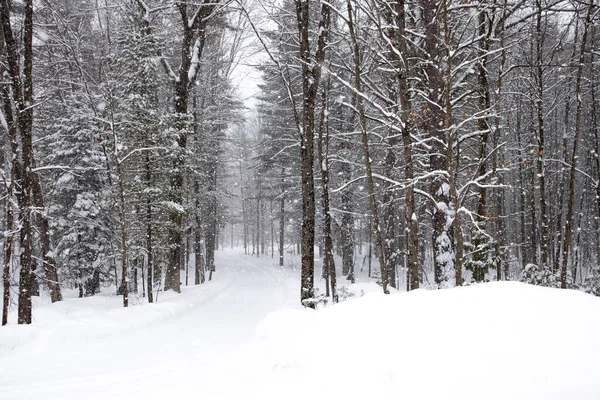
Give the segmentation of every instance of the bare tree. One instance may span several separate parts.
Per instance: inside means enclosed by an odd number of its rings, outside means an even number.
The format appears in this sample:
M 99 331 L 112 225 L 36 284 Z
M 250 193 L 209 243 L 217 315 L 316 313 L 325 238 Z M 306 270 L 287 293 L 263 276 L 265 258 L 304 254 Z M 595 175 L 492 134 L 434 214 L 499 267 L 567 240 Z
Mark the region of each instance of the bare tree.
M 560 284 L 563 289 L 567 289 L 567 274 L 569 255 L 573 232 L 573 216 L 575 187 L 579 143 L 581 132 L 582 97 L 581 94 L 583 69 L 585 65 L 585 55 L 588 35 L 593 16 L 594 5 L 594 1 L 591 0 L 587 8 L 580 48 L 578 64 L 576 75 L 575 88 L 576 109 L 575 122 L 575 130 L 574 134 L 569 176 L 569 184 L 567 208 L 567 212 L 565 220 L 565 228 L 564 232 L 562 262 L 560 273 Z

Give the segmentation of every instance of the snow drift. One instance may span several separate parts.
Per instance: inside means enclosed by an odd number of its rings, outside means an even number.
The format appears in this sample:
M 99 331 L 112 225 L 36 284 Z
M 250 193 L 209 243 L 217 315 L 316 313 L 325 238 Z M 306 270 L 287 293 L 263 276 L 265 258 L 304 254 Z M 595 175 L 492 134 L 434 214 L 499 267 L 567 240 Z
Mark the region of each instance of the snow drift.
M 374 398 L 381 395 L 409 399 L 524 399 L 600 399 L 600 299 L 580 292 L 537 287 L 515 282 L 496 282 L 467 287 L 434 291 L 419 290 L 395 295 L 370 294 L 362 298 L 317 311 L 305 310 L 283 310 L 268 315 L 258 326 L 255 341 L 255 355 L 269 374 L 271 382 L 284 383 L 299 398 L 311 392 L 317 398 L 330 398 L 328 393 L 339 398 Z
M 16 355 L 34 353 L 42 354 L 50 348 L 59 349 L 67 343 L 93 341 L 102 338 L 121 335 L 125 333 L 151 329 L 171 319 L 185 314 L 194 303 L 200 301 L 205 302 L 228 288 L 221 283 L 204 290 L 200 299 L 195 288 L 184 288 L 181 295 L 170 292 L 160 292 L 160 303 L 147 304 L 145 299 L 137 298 L 134 294 L 130 294 L 130 302 L 134 304 L 140 302 L 143 306 L 122 307 L 122 297 L 107 293 L 85 298 L 66 298 L 62 301 L 52 304 L 46 304 L 38 297 L 34 297 L 34 322 L 30 325 L 16 325 L 16 309 L 10 315 L 11 324 L 0 328 L 0 356 L 17 351 Z

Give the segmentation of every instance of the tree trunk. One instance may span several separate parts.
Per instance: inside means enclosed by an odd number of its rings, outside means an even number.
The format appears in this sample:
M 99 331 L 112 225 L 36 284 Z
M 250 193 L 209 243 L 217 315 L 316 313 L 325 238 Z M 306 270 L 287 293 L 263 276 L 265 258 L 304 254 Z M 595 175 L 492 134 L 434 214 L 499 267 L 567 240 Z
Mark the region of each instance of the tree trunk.
M 246 200 L 244 194 L 244 189 L 243 185 L 240 189 L 240 193 L 242 209 L 243 231 L 243 240 L 244 254 L 248 256 L 248 233 L 249 235 L 248 226 L 248 220 L 246 208 Z M 243 183 L 244 180 L 243 167 L 240 161 L 240 179 Z
M 447 273 L 454 265 L 453 247 L 448 226 L 448 212 L 451 206 L 450 189 L 447 173 L 450 160 L 447 159 L 447 147 L 453 145 L 447 141 L 445 129 L 444 100 L 445 85 L 443 73 L 441 69 L 444 64 L 444 57 L 443 53 L 444 45 L 441 41 L 440 23 L 438 13 L 440 5 L 437 0 L 421 0 L 423 11 L 422 19 L 426 25 L 425 30 L 425 59 L 427 63 L 425 70 L 427 77 L 428 103 L 423 110 L 425 117 L 425 127 L 432 142 L 429 160 L 430 164 L 430 172 L 435 173 L 432 180 L 430 192 L 434 199 L 435 203 L 433 211 L 432 232 L 434 271 L 435 284 L 439 286 L 447 279 Z
M 548 246 L 549 240 L 546 192 L 544 157 L 545 147 L 544 106 L 543 96 L 544 92 L 543 55 L 542 8 L 541 0 L 536 0 L 537 13 L 536 16 L 536 36 L 535 40 L 536 48 L 536 76 L 537 82 L 536 105 L 538 128 L 538 135 L 537 139 L 538 145 L 538 153 L 536 159 L 537 174 L 539 182 L 539 192 L 541 233 L 540 238 L 541 256 L 539 264 L 543 268 L 548 267 Z
M 4 182 L 7 189 L 7 194 L 5 214 L 6 220 L 6 232 L 4 244 L 3 288 L 3 302 L 2 325 L 8 324 L 8 314 L 10 302 L 10 267 L 12 262 L 12 258 L 14 242 L 15 219 L 14 212 L 14 200 L 15 183 L 21 174 L 18 158 L 18 137 L 17 126 L 13 118 L 13 113 L 8 86 L 2 85 L 0 88 L 0 93 L 2 94 L 4 115 L 8 126 L 8 138 L 9 152 L 11 159 L 10 164 L 9 181 Z M 5 72 L 0 64 L 0 75 Z M 0 49 L 4 51 L 4 41 Z
M 404 0 L 396 0 L 393 4 L 392 12 L 386 13 L 386 20 L 391 27 L 395 21 L 395 29 L 389 28 L 387 34 L 392 45 L 396 44 L 397 48 L 393 48 L 391 52 L 397 71 L 397 96 L 400 102 L 400 113 L 404 163 L 404 178 L 407 183 L 405 191 L 405 238 L 407 258 L 407 289 L 412 290 L 419 288 L 419 231 L 414 192 L 414 183 L 413 140 L 411 134 L 412 125 L 410 120 L 411 108 L 409 93 L 408 78 L 409 69 L 408 62 L 409 53 L 405 35 L 406 20 Z
M 270 238 L 271 256 L 272 260 L 274 257 L 274 245 L 275 239 L 274 234 L 275 236 L 274 229 L 275 231 L 274 224 L 273 202 L 272 198 L 269 202 L 270 208 L 270 213 L 269 217 L 270 221 Z M 232 231 L 232 235 L 233 237 L 233 233 Z M 233 244 L 232 247 L 233 249 Z
M 487 164 L 486 159 L 489 134 L 491 129 L 488 119 L 488 114 L 491 110 L 490 88 L 488 76 L 488 67 L 487 63 L 490 44 L 488 33 L 486 29 L 489 23 L 485 9 L 479 11 L 478 31 L 480 38 L 479 60 L 477 65 L 478 75 L 479 97 L 479 111 L 485 114 L 478 119 L 478 129 L 481 133 L 481 140 L 479 152 L 479 164 L 476 173 L 476 179 L 483 179 L 487 172 Z M 476 282 L 483 282 L 488 269 L 488 262 L 489 252 L 492 252 L 491 246 L 485 244 L 491 240 L 482 233 L 476 233 L 473 244 L 474 248 L 472 268 L 473 278 Z M 485 184 L 479 185 L 479 195 L 477 207 L 476 230 L 487 231 L 488 224 L 487 209 L 487 188 Z M 485 7 L 485 3 L 481 6 Z
M 599 113 L 592 112 L 591 123 L 591 129 L 592 129 L 595 141 L 595 153 L 594 157 L 597 173 L 595 189 L 596 207 L 597 234 L 596 238 L 597 242 L 596 247 L 596 262 L 600 265 L 600 128 L 597 114 Z M 600 106 L 597 101 L 596 94 L 596 88 L 597 76 L 593 67 L 594 61 L 594 51 L 590 52 L 591 78 L 591 83 L 592 81 L 590 92 L 592 108 L 598 110 Z M 592 32 L 596 32 L 593 26 L 592 27 Z M 592 36 L 592 43 L 594 43 L 594 36 Z
M 380 266 L 382 286 L 384 293 L 388 294 L 389 291 L 387 287 L 389 283 L 388 274 L 388 267 L 386 263 L 386 257 L 383 244 L 384 242 L 379 219 L 379 215 L 372 170 L 372 163 L 369 146 L 369 142 L 366 123 L 366 117 L 362 97 L 361 80 L 360 51 L 356 36 L 356 33 L 353 21 L 352 0 L 347 0 L 348 18 L 348 26 L 353 49 L 354 73 L 354 82 L 356 93 L 356 103 L 358 108 L 359 122 L 361 133 L 364 157 L 364 162 L 367 175 L 367 183 L 369 190 L 369 199 L 375 232 L 377 252 Z
M 195 248 L 195 285 L 197 285 L 205 283 L 205 277 L 204 258 L 202 250 L 202 239 L 200 225 L 199 216 L 196 220 L 195 237 L 195 242 L 194 240 Z
M 552 272 L 560 271 L 561 244 L 564 244 L 563 227 L 563 212 L 565 197 L 568 197 L 568 193 L 565 193 L 565 174 L 560 172 L 558 187 L 559 188 L 556 192 L 556 196 L 557 204 L 556 209 L 560 211 L 556 213 L 556 219 L 552 236 L 553 247 Z M 571 105 L 571 93 L 569 90 L 564 97 L 565 110 L 564 113 L 564 132 L 562 140 L 562 162 L 566 165 L 568 161 L 568 139 L 569 121 Z M 569 64 L 576 65 L 577 55 L 577 46 L 573 46 Z M 573 34 L 575 38 L 579 38 L 579 21 L 577 18 Z M 572 82 L 572 76 L 570 73 L 566 79 L 566 87 L 568 88 Z M 555 116 L 555 121 L 559 118 Z M 558 132 L 558 128 L 556 128 L 555 132 Z
M 186 280 L 185 285 L 188 286 L 189 284 L 189 268 L 191 253 L 192 240 L 191 231 L 190 232 L 186 239 L 186 251 L 185 268 Z
M 117 156 L 116 164 L 118 179 L 119 214 L 120 222 L 122 255 L 121 259 L 122 263 L 122 277 L 121 288 L 120 290 L 123 296 L 123 307 L 128 307 L 128 297 L 129 293 L 128 276 L 128 259 L 127 252 L 128 248 L 127 237 L 126 216 L 125 199 L 125 192 L 122 171 L 122 166 Z M 115 147 L 115 152 L 118 152 L 117 147 Z
M 323 224 L 324 250 L 323 266 L 324 274 L 331 286 L 331 296 L 334 303 L 338 303 L 338 297 L 336 287 L 337 280 L 333 252 L 333 245 L 331 229 L 331 220 L 329 190 L 329 164 L 328 160 L 329 140 L 329 136 L 327 116 L 327 93 L 324 89 L 322 95 L 321 113 L 318 134 L 318 156 L 321 173 L 323 215 L 324 219 Z M 325 138 L 323 134 L 325 129 Z M 327 289 L 330 289 L 328 284 Z
M 563 245 L 563 254 L 560 274 L 561 288 L 566 290 L 567 286 L 567 272 L 569 251 L 572 238 L 573 212 L 574 205 L 575 187 L 577 164 L 577 157 L 580 134 L 581 134 L 581 114 L 582 110 L 581 87 L 581 82 L 585 56 L 585 51 L 589 27 L 591 23 L 591 19 L 594 1 L 590 0 L 586 17 L 581 44 L 575 87 L 576 108 L 575 125 L 575 135 L 573 141 L 573 145 L 570 170 L 569 179 L 569 188 L 568 195 L 567 214 L 565 220 L 565 231 Z
M 139 260 L 138 258 L 134 258 L 133 263 L 134 264 L 132 270 L 132 283 L 130 286 L 130 290 L 132 293 L 137 294 L 138 292 L 138 274 Z
M 257 258 L 260 257 L 261 251 L 261 245 L 260 247 L 262 233 L 261 230 L 261 214 L 260 209 L 261 203 L 260 180 L 257 174 L 255 178 L 257 181 L 257 185 L 256 208 L 256 236 L 257 250 L 256 254 Z
M 284 244 L 285 222 L 285 190 L 284 186 L 285 180 L 284 175 L 285 171 L 282 167 L 281 176 L 282 174 L 281 183 L 281 187 L 280 200 L 279 198 L 280 204 L 279 231 L 279 266 L 284 267 Z
M 302 221 L 301 258 L 302 262 L 301 281 L 301 303 L 308 307 L 315 308 L 314 299 L 314 251 L 315 229 L 315 202 L 313 169 L 314 155 L 314 133 L 315 109 L 321 75 L 322 65 L 324 61 L 327 44 L 330 22 L 330 6 L 325 2 L 321 4 L 321 19 L 319 23 L 319 34 L 317 42 L 317 48 L 314 60 L 310 52 L 309 27 L 309 1 L 295 0 L 297 22 L 299 38 L 303 94 L 301 140 L 301 172 L 302 194 Z
M 141 269 L 141 273 L 142 291 L 142 297 L 146 297 L 146 287 L 145 272 L 144 274 L 145 269 L 144 266 L 143 261 L 142 259 Z
M 153 303 L 153 285 L 154 265 L 153 246 L 152 239 L 153 235 L 152 222 L 153 218 L 152 211 L 152 203 L 149 193 L 146 199 L 146 211 L 145 215 L 146 231 L 146 242 L 147 264 L 147 283 L 146 283 L 148 295 L 148 303 Z M 145 169 L 146 167 L 146 184 L 148 189 L 151 189 L 152 185 L 150 158 L 150 152 L 146 152 Z
M 528 213 L 528 203 L 526 199 L 526 189 L 527 177 L 525 173 L 523 165 L 527 162 L 526 157 L 522 157 L 523 150 L 521 140 L 521 118 L 520 113 L 517 113 L 516 120 L 516 129 L 517 145 L 519 152 L 519 165 L 518 169 L 519 173 L 519 179 L 522 183 L 519 189 L 520 209 L 521 235 L 520 245 L 522 262 L 521 268 L 524 269 L 527 264 L 534 261 L 534 257 L 531 257 L 535 250 L 530 250 L 532 245 L 531 240 L 528 240 L 527 229 L 527 220 L 526 216 Z
M 11 173 L 10 181 L 8 188 L 8 194 L 6 204 L 6 232 L 8 233 L 5 238 L 4 249 L 4 258 L 5 256 L 3 272 L 3 302 L 2 325 L 6 325 L 8 322 L 8 313 L 10 302 L 10 268 L 12 257 L 13 242 L 14 218 L 12 206 L 13 196 L 13 174 Z
M 18 196 L 21 225 L 20 237 L 21 241 L 21 266 L 18 301 L 18 324 L 30 324 L 32 319 L 31 292 L 33 281 L 31 240 L 33 236 L 33 232 L 31 224 L 32 188 L 32 178 L 34 161 L 32 142 L 32 133 L 34 104 L 33 81 L 33 0 L 24 0 L 23 38 L 22 51 L 20 51 L 11 25 L 10 10 L 11 3 L 7 0 L 1 0 L 0 17 L 8 67 L 12 86 L 12 95 L 16 110 L 15 115 L 21 142 L 21 158 L 22 172 L 21 189 Z M 20 66 L 21 56 L 23 60 L 23 72 Z
M 388 282 L 391 287 L 396 288 L 396 265 L 398 261 L 399 252 L 396 246 L 397 215 L 396 211 L 398 207 L 395 191 L 391 183 L 386 182 L 382 200 L 384 209 L 383 212 L 384 237 L 384 254 L 386 254 L 387 269 L 386 274 L 389 277 Z M 398 140 L 394 132 L 389 132 L 389 137 L 386 144 L 385 171 L 386 176 L 392 179 L 396 178 L 395 170 L 397 169 L 396 160 L 397 144 Z
M 462 216 L 460 212 L 461 205 L 457 188 L 458 172 L 460 168 L 460 148 L 459 150 L 460 142 L 455 130 L 454 126 L 452 98 L 452 65 L 453 59 L 451 50 L 450 35 L 448 17 L 448 4 L 447 0 L 443 0 L 442 8 L 443 12 L 445 60 L 446 69 L 444 82 L 446 86 L 444 91 L 445 109 L 445 119 L 447 151 L 447 155 L 446 159 L 448 164 L 449 186 L 450 197 L 454 212 L 452 224 L 455 243 L 454 265 L 455 269 L 455 285 L 460 287 L 463 283 L 462 271 L 463 265 L 463 245 Z M 446 217 L 451 220 L 451 214 Z
M 38 214 L 38 224 L 39 226 L 43 268 L 50 294 L 50 298 L 52 303 L 63 300 L 58 279 L 58 269 L 54 257 L 52 256 L 50 234 L 50 226 L 40 181 L 37 173 L 32 173 L 32 194 L 33 204 L 38 210 L 42 210 Z M 32 159 L 33 167 L 35 169 L 35 159 Z
M 342 259 L 342 275 L 347 277 L 354 266 L 354 218 L 352 214 L 353 207 L 352 200 L 352 191 L 348 190 L 344 190 L 341 194 L 341 203 L 343 213 L 341 217 L 340 236 Z M 342 167 L 343 180 L 347 182 L 351 180 L 351 167 L 349 163 L 345 163 Z
M 195 234 L 194 240 L 195 264 L 195 285 L 206 283 L 204 258 L 202 248 L 202 229 L 201 218 L 199 213 L 200 207 L 200 184 L 197 178 L 194 185 L 195 193 L 195 206 L 196 210 L 194 234 Z
M 348 276 L 353 269 L 354 263 L 355 242 L 354 237 L 354 226 L 355 220 L 352 213 L 354 209 L 353 198 L 353 191 L 347 188 L 340 193 L 340 203 L 342 212 L 341 216 L 340 231 L 340 242 L 342 261 L 342 276 Z M 354 110 L 349 110 L 347 115 L 345 110 L 341 108 L 339 117 L 341 132 L 351 132 L 354 128 L 355 115 Z M 350 182 L 352 179 L 353 166 L 349 163 L 345 162 L 340 165 L 342 182 Z M 342 157 L 350 159 L 352 152 L 352 143 L 348 140 L 343 140 L 340 144 Z
M 213 162 L 209 172 L 208 200 L 209 204 L 206 219 L 205 241 L 206 261 L 206 267 L 209 272 L 209 280 L 212 280 L 212 274 L 215 270 L 214 258 L 215 250 L 218 245 L 217 234 L 217 216 L 216 181 L 217 177 L 216 170 L 216 166 Z
M 177 145 L 174 151 L 173 170 L 170 182 L 170 200 L 176 205 L 182 206 L 183 200 L 183 191 L 185 160 L 188 130 L 188 103 L 191 85 L 195 82 L 199 67 L 198 63 L 193 64 L 193 57 L 199 60 L 202 55 L 206 39 L 206 27 L 215 9 L 221 6 L 221 0 L 201 4 L 195 7 L 195 11 L 191 18 L 188 12 L 188 5 L 193 5 L 186 0 L 177 2 L 176 7 L 181 17 L 182 37 L 180 56 L 180 65 L 175 78 L 173 72 L 167 69 L 171 79 L 174 95 L 174 111 L 175 125 L 178 132 L 176 140 Z M 165 290 L 173 290 L 179 293 L 181 284 L 180 280 L 181 260 L 182 229 L 183 215 L 179 210 L 174 208 L 170 213 L 170 226 L 168 230 L 168 241 L 170 252 L 165 281 Z M 214 251 L 214 243 L 211 251 Z
M 264 219 L 265 215 L 265 209 L 266 207 L 265 202 L 261 202 L 261 208 L 262 212 L 260 214 L 260 223 L 261 239 L 260 243 L 261 247 L 261 255 L 265 255 L 266 244 L 265 223 Z
M 498 175 L 498 148 L 500 143 L 501 131 L 501 106 L 503 83 L 503 75 L 507 57 L 507 53 L 505 43 L 505 29 L 504 22 L 507 16 L 507 0 L 504 0 L 503 4 L 504 8 L 504 12 L 500 26 L 500 39 L 501 57 L 497 80 L 496 93 L 496 106 L 495 125 L 493 137 L 493 147 L 495 151 L 493 161 L 493 176 L 498 176 L 500 186 L 503 186 L 503 175 Z M 501 217 L 504 213 L 504 203 L 501 188 L 493 188 L 493 196 L 495 203 L 495 248 L 497 276 L 497 280 L 500 280 L 501 271 L 504 270 L 504 280 L 509 280 L 509 263 L 505 262 L 501 249 L 506 241 L 504 223 Z M 502 162 L 502 166 L 506 165 L 506 159 L 503 153 Z M 519 177 L 522 177 L 521 170 L 522 166 L 519 162 Z M 520 196 L 524 195 L 521 189 Z

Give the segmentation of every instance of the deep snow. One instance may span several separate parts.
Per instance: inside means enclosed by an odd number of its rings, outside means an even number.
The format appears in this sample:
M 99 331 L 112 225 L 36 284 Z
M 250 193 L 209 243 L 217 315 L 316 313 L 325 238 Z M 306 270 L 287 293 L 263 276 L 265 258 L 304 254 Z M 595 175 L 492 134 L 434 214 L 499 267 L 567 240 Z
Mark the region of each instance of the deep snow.
M 474 286 L 434 291 L 421 290 L 387 296 L 377 293 L 314 313 L 286 310 L 271 314 L 261 322 L 257 331 L 256 353 L 261 355 L 264 370 L 271 370 L 275 381 L 302 379 L 311 383 L 311 390 L 323 393 L 334 381 L 338 386 L 337 395 L 343 398 L 457 399 L 466 400 L 600 399 L 600 299 L 581 292 L 532 286 L 516 282 L 494 282 Z
M 365 399 L 379 397 L 413 399 L 503 399 L 512 400 L 553 399 L 600 399 L 600 299 L 582 293 L 535 287 L 513 282 L 492 283 L 463 288 L 382 295 L 377 292 L 314 312 L 298 307 L 299 271 L 278 268 L 270 257 L 254 258 L 233 250 L 218 251 L 216 279 L 199 287 L 184 287 L 181 295 L 161 292 L 157 304 L 120 308 L 122 298 L 108 295 L 82 299 L 69 299 L 53 305 L 36 305 L 32 326 L 12 325 L 0 328 L 0 399 L 90 399 L 131 398 L 160 399 L 168 398 L 239 399 Z M 363 283 L 356 292 L 377 290 L 377 285 Z

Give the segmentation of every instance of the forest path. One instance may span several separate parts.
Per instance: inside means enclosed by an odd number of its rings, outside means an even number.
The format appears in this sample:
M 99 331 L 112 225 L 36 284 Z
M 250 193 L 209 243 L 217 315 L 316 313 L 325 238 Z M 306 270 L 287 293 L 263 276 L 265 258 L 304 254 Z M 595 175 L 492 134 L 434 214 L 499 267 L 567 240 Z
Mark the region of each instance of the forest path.
M 254 334 L 257 325 L 267 313 L 296 303 L 297 272 L 279 269 L 270 257 L 256 258 L 240 254 L 239 250 L 217 251 L 217 269 L 213 281 L 199 287 L 184 287 L 181 295 L 169 297 L 168 301 L 189 303 L 189 308 L 178 315 L 148 326 L 89 340 L 84 337 L 71 339 L 63 345 L 48 339 L 33 352 L 30 348 L 16 349 L 7 357 L 0 357 L 0 399 L 78 399 L 138 398 L 151 399 L 180 398 L 243 398 L 256 391 L 252 388 L 260 384 L 251 366 L 251 352 Z

